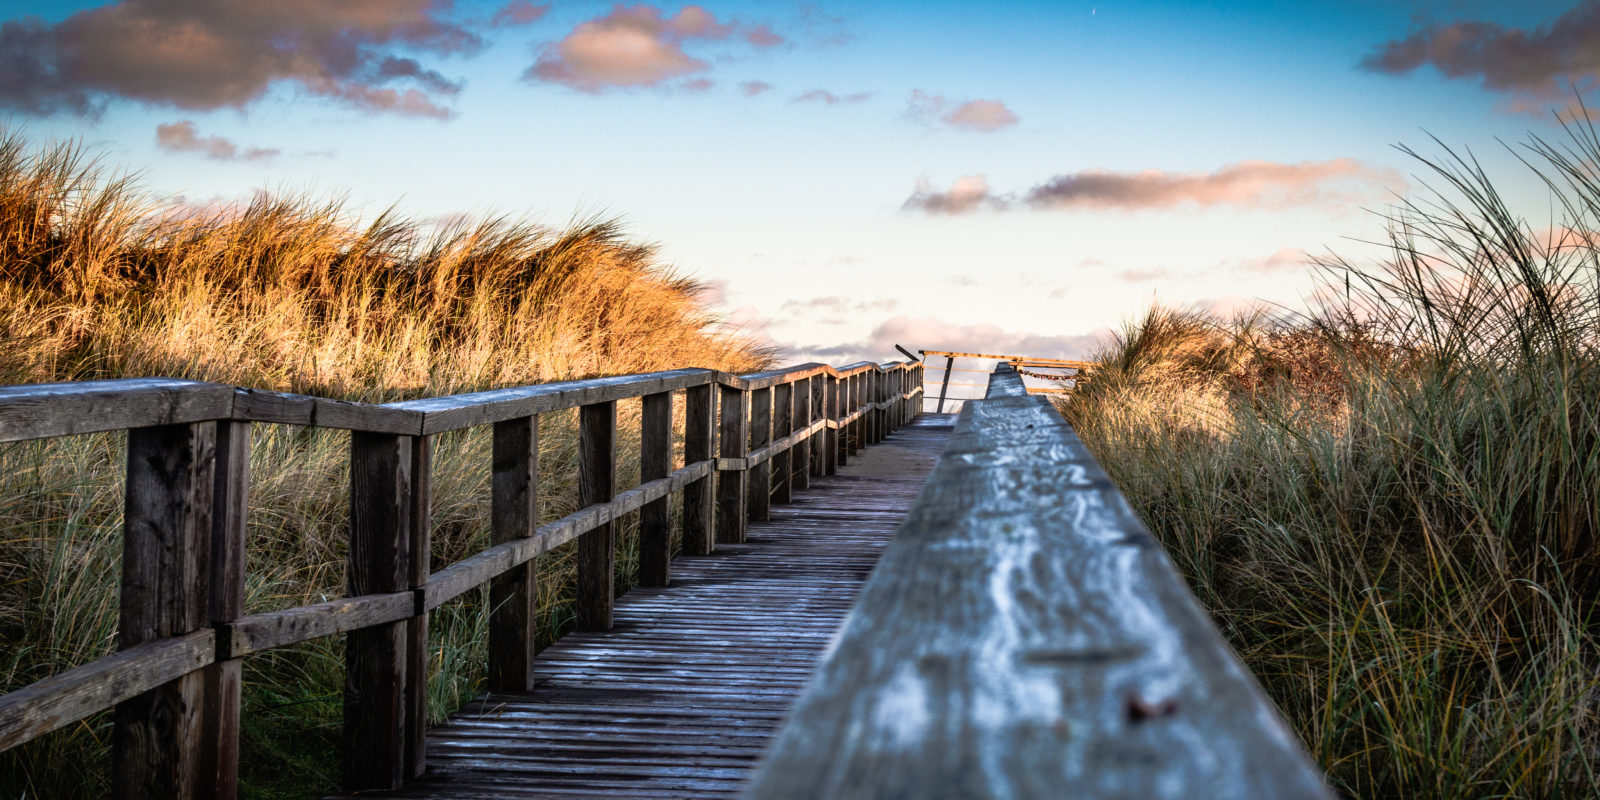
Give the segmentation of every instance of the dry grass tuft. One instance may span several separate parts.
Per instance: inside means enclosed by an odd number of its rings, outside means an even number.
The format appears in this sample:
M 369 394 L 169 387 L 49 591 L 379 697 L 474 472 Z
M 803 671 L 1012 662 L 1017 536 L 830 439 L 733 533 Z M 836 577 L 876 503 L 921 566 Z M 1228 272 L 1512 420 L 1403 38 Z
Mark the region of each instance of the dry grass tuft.
M 766 366 L 771 354 L 722 329 L 698 301 L 701 285 L 661 264 L 654 247 L 629 240 L 616 220 L 579 220 L 562 230 L 502 217 L 463 219 L 431 226 L 390 213 L 363 224 L 340 203 L 260 194 L 243 207 L 195 210 L 156 200 L 72 143 L 33 148 L 21 136 L 0 131 L 0 384 L 164 375 L 355 400 L 386 401 L 545 381 L 693 366 L 744 372 Z M 124 437 L 100 434 L 0 447 L 0 691 L 7 691 L 109 652 L 115 643 Z M 348 435 L 259 424 L 253 436 L 247 605 L 250 612 L 300 605 L 342 595 Z M 340 642 L 329 640 L 246 659 L 245 796 L 304 796 L 333 788 L 343 672 Z M 0 797 L 81 797 L 106 795 L 108 720 L 97 718 L 0 755 Z M 489 441 L 483 431 L 441 436 L 436 443 L 435 569 L 486 545 Z M 485 608 L 471 593 L 437 612 L 432 627 L 434 717 L 472 696 L 482 671 Z M 541 419 L 541 492 L 546 520 L 571 511 L 575 501 L 575 436 L 566 414 Z M 571 554 L 559 551 L 541 560 L 541 610 L 547 642 L 570 624 Z M 636 476 L 636 405 L 623 405 L 619 481 Z M 618 583 L 629 585 L 635 561 L 630 530 L 623 530 Z

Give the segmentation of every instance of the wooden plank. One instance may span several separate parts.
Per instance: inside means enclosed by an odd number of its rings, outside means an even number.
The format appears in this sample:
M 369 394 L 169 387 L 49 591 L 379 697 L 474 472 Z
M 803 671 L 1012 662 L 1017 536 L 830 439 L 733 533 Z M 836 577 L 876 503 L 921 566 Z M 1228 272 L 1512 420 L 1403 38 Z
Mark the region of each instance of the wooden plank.
M 535 559 L 531 558 L 510 566 L 490 580 L 490 611 L 488 689 L 500 692 L 521 692 L 533 689 L 537 623 L 537 575 Z M 494 423 L 492 454 L 491 542 L 496 545 L 529 540 L 538 528 L 538 417 L 528 415 Z
M 407 778 L 419 776 L 423 770 L 426 739 L 429 666 L 428 645 L 429 615 L 418 606 L 431 570 L 432 502 L 433 498 L 432 471 L 433 436 L 414 436 L 410 438 L 411 462 L 410 478 L 409 551 L 406 586 L 413 590 L 413 610 L 406 623 L 405 746 L 405 763 Z
M 0 751 L 11 748 L 179 679 L 210 664 L 215 650 L 215 632 L 207 628 L 183 635 L 159 639 L 126 648 L 114 654 L 36 682 L 0 697 Z
M 712 370 L 698 369 L 679 369 L 661 372 L 548 383 L 395 403 L 385 406 L 420 413 L 425 417 L 421 432 L 434 433 L 481 425 L 563 409 L 703 385 L 718 381 L 723 374 Z
M 794 432 L 794 406 L 796 399 L 793 383 L 784 383 L 773 387 L 773 403 L 772 438 L 780 442 Z M 772 456 L 770 470 L 772 485 L 769 497 L 771 503 L 788 504 L 792 499 L 792 486 L 791 469 L 794 462 L 792 449 L 786 448 Z
M 398 621 L 350 631 L 347 637 L 342 747 L 344 787 L 348 792 L 398 788 L 406 778 L 407 666 L 407 623 Z M 347 589 L 351 596 L 396 593 L 409 588 L 412 508 L 412 436 L 354 432 L 351 445 L 351 502 Z
M 811 454 L 816 437 L 812 436 L 791 451 L 791 469 L 788 477 L 791 495 L 796 495 L 809 487 L 811 471 Z M 810 429 L 813 423 L 812 386 L 816 378 L 796 382 L 794 396 L 792 430 L 802 431 Z
M 365 431 L 374 433 L 417 434 L 422 430 L 423 414 L 389 406 L 333 400 L 317 397 L 243 388 L 234 390 L 233 416 L 236 420 Z
M 749 476 L 746 505 L 746 518 L 752 522 L 764 521 L 770 518 L 771 498 L 771 465 L 762 461 L 746 469 Z M 772 388 L 755 389 L 750 392 L 750 417 L 748 443 L 748 452 L 756 451 L 772 442 Z
M 607 630 L 611 629 L 614 599 L 615 547 L 614 525 L 606 520 L 579 537 L 576 613 L 580 630 Z M 582 406 L 580 412 L 579 477 L 579 506 L 586 507 L 606 503 L 612 499 L 615 491 L 615 462 L 616 401 L 609 400 Z
M 774 508 L 772 522 L 751 524 L 748 543 L 723 545 L 714 556 L 679 558 L 670 588 L 637 587 L 617 601 L 615 631 L 567 635 L 540 654 L 538 691 L 530 694 L 494 694 L 474 702 L 430 733 L 430 770 L 420 781 L 391 796 L 420 798 L 581 797 L 636 798 L 737 797 L 751 769 L 851 605 L 850 601 L 920 488 L 920 479 L 942 447 L 949 427 L 912 428 L 873 454 L 879 463 L 903 459 L 909 469 L 895 477 L 845 474 L 815 481 L 811 490 L 790 505 Z
M 306 606 L 245 616 L 219 626 L 219 648 L 222 655 L 232 658 L 334 635 L 406 620 L 414 614 L 416 606 L 416 592 L 405 591 L 349 597 Z
M 970 358 L 987 359 L 1005 362 L 1017 362 L 1025 364 L 1086 369 L 1092 369 L 1098 366 L 1095 362 L 1076 360 L 1053 359 L 1025 356 L 943 351 L 919 350 L 924 356 L 944 356 L 948 359 L 959 358 Z
M 166 378 L 141 378 L 136 379 L 40 384 L 0 387 L 0 442 L 16 441 L 142 427 L 178 424 L 225 418 L 232 413 L 232 388 L 227 386 Z
M 247 515 L 250 474 L 251 423 L 236 421 L 217 422 L 208 595 L 209 621 L 214 625 L 224 624 L 242 617 L 244 608 Z M 242 662 L 236 657 L 207 666 L 203 679 L 203 710 L 198 773 L 203 783 L 199 794 L 227 799 L 237 795 L 241 702 Z
M 743 541 L 745 534 L 747 473 L 744 469 L 730 470 L 718 470 L 717 481 L 717 504 L 715 518 L 717 543 L 737 543 Z M 748 445 L 749 428 L 748 423 L 749 392 L 725 387 L 720 388 L 719 456 L 726 458 L 743 458 Z
M 715 546 L 714 523 L 714 478 L 706 477 L 685 485 L 683 492 L 683 552 L 692 555 L 703 555 L 711 553 Z M 703 462 L 714 457 L 715 394 L 711 385 L 688 388 L 685 392 L 684 458 L 686 465 Z
M 119 645 L 122 649 L 197 631 L 209 623 L 211 549 L 215 485 L 216 425 L 215 421 L 132 429 L 128 433 Z M 127 798 L 188 798 L 202 795 L 210 777 L 200 775 L 205 693 L 204 675 L 192 672 L 117 704 L 112 737 L 113 782 Z
M 643 396 L 641 407 L 641 454 L 640 467 L 641 483 L 666 478 L 672 470 L 672 392 L 664 392 Z M 670 538 L 670 498 L 665 496 L 642 505 L 639 511 L 639 584 L 646 586 L 666 586 L 670 579 L 671 543 Z
M 808 416 L 814 421 L 828 422 L 828 416 L 826 408 L 827 375 L 818 375 L 809 380 L 810 388 L 808 407 Z M 808 475 L 812 477 L 824 477 L 827 473 L 827 445 L 825 431 L 809 440 Z
M 1310 760 L 1182 582 L 1171 563 L 1072 430 L 1045 399 L 1026 396 L 1014 371 L 997 372 L 989 399 L 966 403 L 948 448 L 864 590 L 831 654 L 800 701 L 749 791 L 752 798 L 1001 797 L 1189 798 L 1202 797 L 1332 798 Z

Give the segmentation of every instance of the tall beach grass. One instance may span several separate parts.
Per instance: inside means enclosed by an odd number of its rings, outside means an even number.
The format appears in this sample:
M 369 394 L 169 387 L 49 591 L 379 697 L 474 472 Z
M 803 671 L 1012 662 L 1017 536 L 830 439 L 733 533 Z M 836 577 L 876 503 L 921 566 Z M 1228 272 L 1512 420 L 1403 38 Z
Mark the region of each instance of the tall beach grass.
M 160 199 L 71 143 L 32 146 L 22 135 L 0 131 L 0 384 L 164 375 L 375 403 L 545 381 L 693 366 L 744 371 L 766 366 L 771 354 L 720 327 L 699 301 L 702 285 L 664 265 L 653 247 L 630 239 L 615 220 L 582 219 L 560 228 L 494 215 L 426 223 L 389 212 L 364 222 L 339 202 L 263 193 L 238 206 L 199 209 Z M 0 691 L 10 691 L 115 649 L 124 436 L 119 433 L 0 445 Z M 348 433 L 259 424 L 254 426 L 248 538 L 247 612 L 293 607 L 342 595 L 348 482 Z M 246 797 L 302 797 L 335 788 L 343 653 L 337 637 L 246 658 L 243 759 Z M 88 797 L 106 794 L 109 715 L 101 715 L 0 755 L 0 797 Z M 489 519 L 487 432 L 440 435 L 435 444 L 434 567 L 446 565 L 485 546 Z M 430 713 L 436 720 L 474 694 L 482 673 L 486 610 L 475 592 L 436 611 L 430 630 Z M 571 413 L 541 418 L 541 498 L 545 520 L 575 510 L 576 446 Z M 571 623 L 572 554 L 564 547 L 540 560 L 541 638 L 547 642 Z M 636 403 L 622 403 L 619 478 L 624 486 L 637 475 Z M 618 582 L 628 586 L 636 563 L 631 528 L 623 526 Z
M 1562 140 L 1532 139 L 1515 151 L 1548 189 L 1561 218 L 1553 227 L 1530 222 L 1511 209 L 1472 154 L 1442 147 L 1438 157 L 1416 157 L 1432 188 L 1388 211 L 1389 256 L 1373 264 L 1326 258 L 1315 268 L 1324 287 L 1314 311 L 1303 314 L 1252 313 L 1228 320 L 1182 309 L 1156 308 L 1130 324 L 1099 357 L 1105 368 L 1062 408 L 1166 547 L 1201 599 L 1343 793 L 1350 797 L 1535 798 L 1597 796 L 1600 786 L 1600 433 L 1600 141 L 1590 123 L 1567 121 Z

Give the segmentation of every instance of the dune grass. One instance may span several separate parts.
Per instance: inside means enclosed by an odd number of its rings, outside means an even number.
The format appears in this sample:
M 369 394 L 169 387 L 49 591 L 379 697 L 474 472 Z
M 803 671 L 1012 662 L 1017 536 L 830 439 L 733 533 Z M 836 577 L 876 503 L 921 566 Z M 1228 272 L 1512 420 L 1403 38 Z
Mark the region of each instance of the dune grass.
M 1418 161 L 1435 187 L 1389 210 L 1389 258 L 1370 264 L 1327 258 L 1317 269 L 1325 288 L 1314 312 L 1221 318 L 1161 307 L 1130 324 L 1099 357 L 1106 368 L 1062 408 L 1160 539 L 1229 638 L 1344 795 L 1365 798 L 1550 798 L 1600 795 L 1600 652 L 1596 638 L 1600 591 L 1600 140 L 1588 123 L 1568 122 L 1564 141 L 1531 140 L 1516 151 L 1548 187 L 1562 222 L 1550 230 L 1513 213 L 1471 154 L 1451 152 Z
M 744 372 L 767 365 L 771 354 L 723 330 L 699 302 L 700 284 L 663 264 L 651 246 L 631 240 L 615 220 L 578 220 L 562 229 L 496 216 L 427 223 L 388 213 L 363 223 L 338 201 L 262 194 L 235 208 L 194 209 L 155 197 L 71 143 L 35 147 L 19 134 L 0 132 L 0 384 L 164 375 L 377 403 L 544 381 L 692 366 Z M 110 652 L 115 647 L 124 437 L 117 433 L 0 446 L 0 691 L 8 691 Z M 343 595 L 349 434 L 259 424 L 254 426 L 248 541 L 247 613 L 292 607 Z M 335 638 L 246 658 L 243 768 L 246 797 L 304 797 L 335 788 L 343 666 L 341 642 Z M 0 797 L 87 797 L 107 794 L 109 715 L 101 715 L 0 755 Z M 487 431 L 441 435 L 435 443 L 434 569 L 485 547 L 489 520 Z M 436 611 L 430 630 L 430 714 L 436 719 L 475 693 L 484 662 L 485 608 L 475 592 Z M 575 510 L 576 437 L 570 411 L 541 417 L 541 499 L 546 521 Z M 540 559 L 541 638 L 547 642 L 571 625 L 572 557 L 569 546 Z M 637 401 L 620 406 L 619 481 L 625 487 L 637 472 Z M 630 585 L 636 562 L 632 527 L 622 526 L 618 585 Z

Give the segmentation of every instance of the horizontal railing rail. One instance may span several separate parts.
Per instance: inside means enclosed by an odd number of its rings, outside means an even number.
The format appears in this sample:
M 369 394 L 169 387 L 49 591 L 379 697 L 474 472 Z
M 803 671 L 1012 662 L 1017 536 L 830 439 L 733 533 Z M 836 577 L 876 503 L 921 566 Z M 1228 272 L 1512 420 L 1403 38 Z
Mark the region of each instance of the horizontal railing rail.
M 863 589 L 834 644 L 781 729 L 746 796 L 758 800 L 829 798 L 1329 798 L 1333 796 L 1309 757 L 1111 480 L 1048 399 L 1029 395 L 1018 372 L 1002 362 L 982 399 L 964 404 L 947 448 Z
M 749 521 L 766 519 L 771 501 L 782 502 L 917 415 L 922 391 L 922 366 L 914 362 L 862 363 L 837 368 L 816 363 L 748 375 L 693 369 L 568 381 L 385 404 L 360 403 L 163 378 L 0 387 L 0 443 L 112 431 L 128 431 L 119 652 L 0 696 L 0 750 L 14 746 L 113 707 L 113 785 L 127 798 L 228 797 L 236 793 L 241 664 L 244 655 L 338 634 L 347 635 L 344 707 L 344 788 L 349 791 L 397 788 L 422 770 L 428 614 L 440 605 L 486 583 L 490 588 L 489 689 L 526 692 L 534 687 L 536 556 L 575 539 L 578 543 L 577 613 L 580 628 L 604 630 L 612 625 L 615 519 L 639 513 L 640 584 L 663 585 L 670 580 L 669 494 L 682 493 L 682 542 L 686 553 L 709 554 L 718 542 L 742 542 Z M 347 598 L 267 613 L 244 614 L 244 556 L 251 426 L 258 422 L 352 431 Z M 430 570 L 432 450 L 436 433 L 492 426 L 491 546 L 436 572 Z M 579 409 L 579 510 L 538 525 L 538 415 L 573 408 Z M 616 492 L 616 402 L 640 398 L 640 485 Z M 676 394 L 684 395 L 683 466 L 673 470 L 673 407 Z
M 951 382 L 952 372 L 978 372 L 987 376 L 992 372 L 988 369 L 958 368 L 954 366 L 957 359 L 1001 362 L 1009 365 L 1021 375 L 1053 382 L 1053 385 L 1026 387 L 1027 393 L 1063 395 L 1068 394 L 1089 380 L 1100 365 L 1089 361 L 1045 358 L 1026 356 L 953 351 L 919 350 L 923 364 L 930 358 L 944 358 L 943 366 L 935 364 L 930 368 L 942 374 L 933 413 L 944 413 L 947 399 L 961 403 L 974 398 L 970 396 L 949 398 L 950 387 L 986 389 L 989 383 Z M 1045 373 L 1030 371 L 1030 368 L 1052 370 Z M 1072 383 L 1071 389 L 1062 384 L 1067 381 Z

